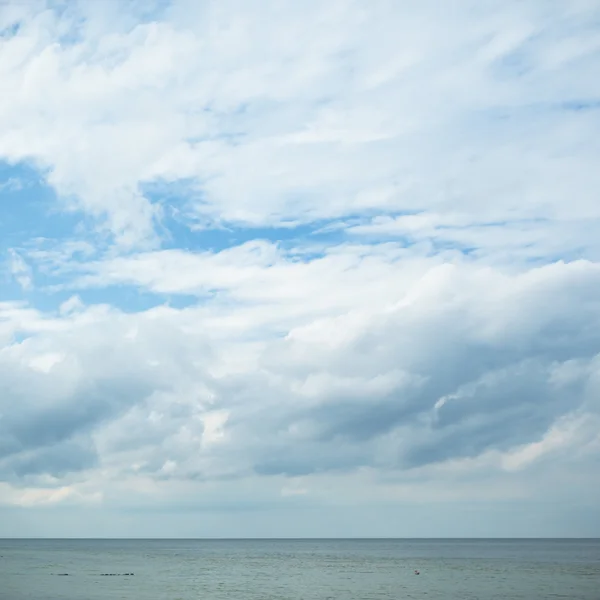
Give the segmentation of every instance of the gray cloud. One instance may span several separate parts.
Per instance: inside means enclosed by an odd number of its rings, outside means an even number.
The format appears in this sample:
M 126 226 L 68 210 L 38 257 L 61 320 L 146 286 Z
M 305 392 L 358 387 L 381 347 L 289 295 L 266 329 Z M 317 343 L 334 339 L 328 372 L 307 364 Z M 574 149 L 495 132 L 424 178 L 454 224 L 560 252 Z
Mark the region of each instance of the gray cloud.
M 539 440 L 559 418 L 585 407 L 593 360 L 600 347 L 600 319 L 594 299 L 599 282 L 596 266 L 575 263 L 545 268 L 511 277 L 459 266 L 444 274 L 409 304 L 401 304 L 389 311 L 366 311 L 357 325 L 353 315 L 338 318 L 307 336 L 300 327 L 294 337 L 265 343 L 259 355 L 259 368 L 220 378 L 209 374 L 222 360 L 201 333 L 190 337 L 183 327 L 170 325 L 171 312 L 158 319 L 111 314 L 53 341 L 55 351 L 66 356 L 46 374 L 24 366 L 3 365 L 2 439 L 4 471 L 50 473 L 90 468 L 98 453 L 93 444 L 87 460 L 69 462 L 61 449 L 76 437 L 86 436 L 101 448 L 98 461 L 120 456 L 122 465 L 140 461 L 138 472 L 164 477 L 218 478 L 236 473 L 295 476 L 329 471 L 346 472 L 359 467 L 413 468 L 464 457 L 476 457 L 489 450 L 504 451 Z M 205 443 L 207 413 L 227 411 L 223 442 Z M 46 345 L 44 335 L 28 339 L 32 354 L 36 344 Z M 562 382 L 571 364 L 581 366 Z M 342 334 L 346 342 L 332 344 Z M 33 459 L 25 453 L 35 450 Z
M 579 287 L 571 285 L 571 267 L 565 266 L 559 271 L 546 270 L 550 281 L 540 281 L 539 288 L 555 287 L 564 280 L 560 303 L 532 303 L 539 289 L 513 289 L 514 281 L 507 280 L 505 290 L 460 289 L 458 281 L 448 280 L 446 290 L 463 295 L 449 307 L 442 299 L 433 311 L 416 303 L 383 316 L 376 314 L 357 336 L 335 350 L 321 350 L 328 345 L 326 334 L 311 343 L 292 342 L 278 344 L 274 363 L 270 366 L 268 357 L 263 364 L 281 387 L 269 389 L 268 378 L 249 379 L 244 393 L 253 410 L 247 413 L 242 409 L 231 425 L 243 439 L 251 431 L 262 440 L 271 440 L 275 447 L 266 463 L 269 472 L 304 473 L 329 467 L 335 469 L 347 466 L 336 452 L 330 453 L 328 443 L 359 464 L 374 464 L 374 442 L 394 431 L 412 430 L 411 439 L 397 448 L 397 466 L 416 466 L 463 457 L 474 457 L 488 450 L 505 450 L 540 439 L 557 418 L 584 407 L 590 372 L 583 371 L 572 381 L 560 383 L 556 375 L 575 361 L 592 366 L 600 347 L 599 316 L 593 299 L 599 282 L 596 270 L 590 266 L 590 283 Z M 360 389 L 359 382 L 372 380 L 394 368 L 410 375 L 391 389 Z M 310 400 L 297 391 L 305 388 L 316 372 L 330 376 Z M 500 294 L 505 308 L 512 312 L 512 320 L 498 328 L 494 306 Z M 261 411 L 260 394 L 273 398 Z M 569 301 L 580 308 L 575 312 L 562 309 Z M 343 319 L 332 336 L 344 330 Z M 299 366 L 296 357 L 302 356 L 305 362 Z
M 10 473 L 6 474 L 14 483 L 22 479 L 27 481 L 29 477 L 46 474 L 54 478 L 62 478 L 73 472 L 83 471 L 98 466 L 98 455 L 96 450 L 89 439 L 85 438 L 78 440 L 71 438 L 52 445 L 46 445 L 18 454 L 9 464 Z M 47 424 L 48 429 L 53 424 Z
M 138 329 L 135 322 L 128 322 L 126 316 L 116 313 L 88 323 L 66 325 L 67 333 L 50 336 L 35 336 L 13 347 L 0 363 L 0 383 L 3 392 L 0 398 L 0 469 L 12 474 L 48 473 L 76 471 L 94 466 L 97 455 L 91 437 L 98 428 L 123 417 L 162 389 L 173 390 L 177 385 L 181 369 L 189 368 L 189 356 L 179 350 L 188 343 L 184 335 L 170 336 L 157 345 L 155 325 L 151 322 Z M 70 455 L 68 448 L 77 448 L 73 438 L 87 439 L 85 452 L 82 446 L 79 461 Z M 174 404 L 169 413 L 184 418 L 190 411 Z M 40 371 L 36 364 L 40 358 L 52 363 Z M 169 332 L 166 325 L 160 332 Z M 150 442 L 156 443 L 156 434 Z

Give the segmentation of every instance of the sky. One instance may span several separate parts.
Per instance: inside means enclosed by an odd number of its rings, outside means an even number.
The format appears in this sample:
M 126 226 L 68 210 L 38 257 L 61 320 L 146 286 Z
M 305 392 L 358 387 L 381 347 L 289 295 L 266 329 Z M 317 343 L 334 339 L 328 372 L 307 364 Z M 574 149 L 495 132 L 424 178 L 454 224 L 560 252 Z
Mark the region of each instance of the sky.
M 600 4 L 597 0 L 321 1 L 1 1 L 0 6 L 0 537 L 600 537 Z

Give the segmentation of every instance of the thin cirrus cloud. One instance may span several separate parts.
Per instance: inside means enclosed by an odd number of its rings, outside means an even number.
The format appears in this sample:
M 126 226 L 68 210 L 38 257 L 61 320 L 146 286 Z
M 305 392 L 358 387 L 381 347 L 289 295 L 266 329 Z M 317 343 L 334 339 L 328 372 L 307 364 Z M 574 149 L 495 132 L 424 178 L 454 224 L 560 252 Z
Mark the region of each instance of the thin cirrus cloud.
M 597 535 L 600 363 L 598 146 L 599 52 L 596 3 L 496 2 L 451 4 L 374 2 L 367 6 L 347 0 L 327 4 L 210 2 L 134 3 L 8 3 L 0 15 L 0 160 L 4 285 L 0 305 L 0 484 L 1 535 L 285 536 L 372 535 Z

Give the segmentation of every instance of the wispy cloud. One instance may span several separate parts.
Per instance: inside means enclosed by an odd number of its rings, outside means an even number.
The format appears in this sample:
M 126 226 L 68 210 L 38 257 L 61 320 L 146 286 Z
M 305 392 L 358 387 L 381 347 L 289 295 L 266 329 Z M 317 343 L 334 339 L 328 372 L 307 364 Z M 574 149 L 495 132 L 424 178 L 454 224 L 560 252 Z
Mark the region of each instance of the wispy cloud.
M 9 252 L 9 269 L 10 273 L 21 287 L 25 291 L 33 289 L 33 282 L 32 269 L 18 253 L 13 248 Z

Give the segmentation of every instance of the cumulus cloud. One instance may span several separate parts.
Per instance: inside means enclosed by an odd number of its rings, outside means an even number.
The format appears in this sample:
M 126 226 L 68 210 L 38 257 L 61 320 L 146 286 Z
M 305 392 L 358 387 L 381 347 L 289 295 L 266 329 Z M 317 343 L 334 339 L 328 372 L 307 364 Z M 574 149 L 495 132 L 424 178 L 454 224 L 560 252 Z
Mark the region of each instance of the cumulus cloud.
M 339 315 L 339 307 L 317 320 L 307 310 L 304 325 L 293 325 L 285 336 L 256 342 L 245 335 L 252 327 L 252 313 L 241 307 L 230 318 L 247 319 L 245 328 L 210 333 L 212 316 L 222 310 L 218 303 L 177 311 L 166 307 L 132 316 L 113 310 L 84 309 L 75 316 L 31 315 L 25 325 L 36 334 L 3 350 L 2 467 L 5 480 L 34 482 L 46 474 L 60 481 L 93 478 L 95 472 L 117 480 L 140 477 L 161 481 L 188 480 L 204 482 L 256 476 L 293 478 L 355 472 L 357 468 L 409 473 L 459 461 L 476 461 L 487 455 L 487 465 L 501 474 L 533 466 L 581 442 L 580 451 L 593 457 L 598 440 L 596 431 L 600 325 L 596 299 L 600 272 L 592 262 L 549 265 L 513 276 L 468 264 L 434 266 L 384 307 L 363 305 Z M 323 280 L 323 295 L 335 290 L 338 282 Z M 571 432 L 588 431 L 580 438 Z
M 149 7 L 131 3 L 12 4 L 0 15 L 0 76 L 11 93 L 0 96 L 0 155 L 7 182 L 24 179 L 10 170 L 27 163 L 53 192 L 52 215 L 63 215 L 68 226 L 20 239 L 6 249 L 5 274 L 20 285 L 20 298 L 9 288 L 0 301 L 0 505 L 26 509 L 37 531 L 48 531 L 46 511 L 63 505 L 121 523 L 132 514 L 160 513 L 168 525 L 156 533 L 189 532 L 176 517 L 200 510 L 215 517 L 216 524 L 195 533 L 299 534 L 302 523 L 318 523 L 312 535 L 345 534 L 336 510 L 370 525 L 353 533 L 388 534 L 397 506 L 435 506 L 450 533 L 459 506 L 486 506 L 492 523 L 506 502 L 525 515 L 552 492 L 562 508 L 554 532 L 563 535 L 573 509 L 590 507 L 599 490 L 600 291 L 597 118 L 599 53 L 595 3 L 496 2 L 459 4 L 375 2 L 247 4 L 236 2 L 180 2 Z M 18 212 L 12 195 L 10 207 L 26 232 L 33 215 Z M 0 183 L 0 193 L 30 194 L 25 180 L 21 189 Z M 392 533 L 418 533 L 407 516 Z M 138 516 L 123 528 L 138 535 L 146 517 Z M 261 525 L 255 530 L 239 516 L 251 513 Z M 486 527 L 462 533 L 500 534 Z M 557 516 L 548 508 L 546 526 Z

